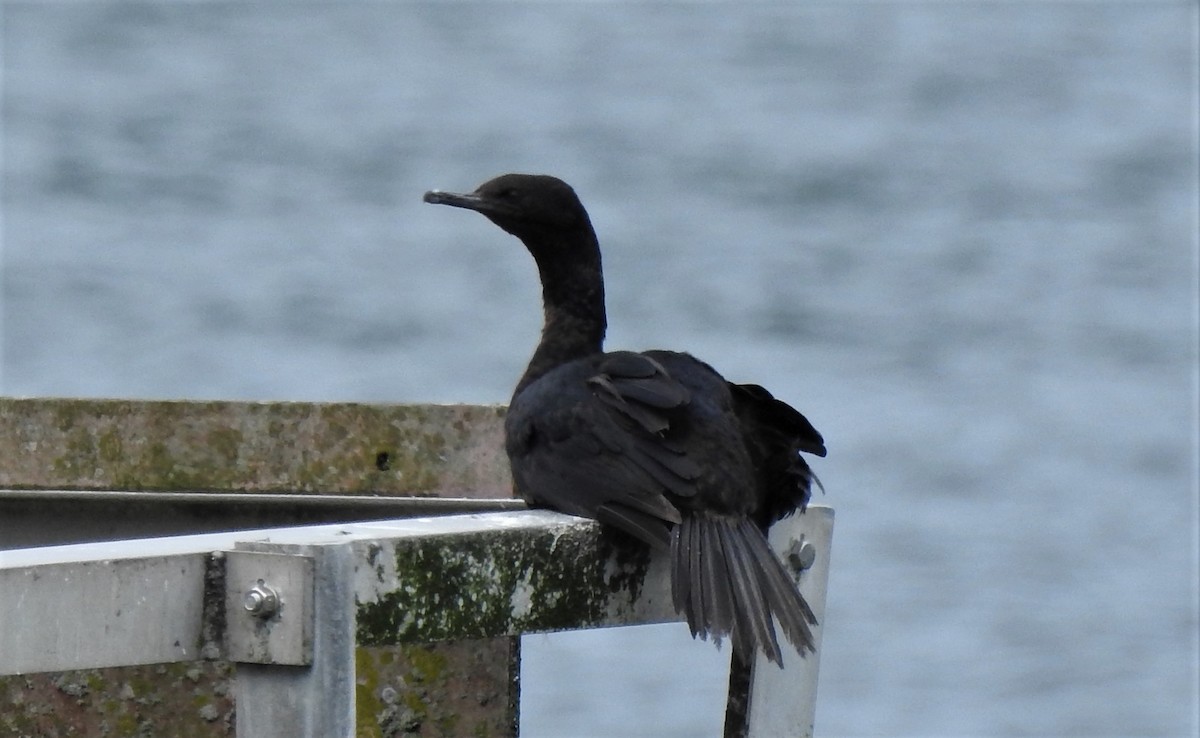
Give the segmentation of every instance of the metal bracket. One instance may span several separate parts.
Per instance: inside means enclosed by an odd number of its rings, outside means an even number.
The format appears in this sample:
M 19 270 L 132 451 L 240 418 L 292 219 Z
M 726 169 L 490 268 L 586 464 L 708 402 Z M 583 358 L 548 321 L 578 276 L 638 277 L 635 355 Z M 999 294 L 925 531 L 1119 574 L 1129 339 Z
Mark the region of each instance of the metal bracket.
M 307 665 L 312 663 L 314 562 L 311 556 L 243 551 L 225 551 L 227 562 L 225 598 L 226 628 L 226 654 L 230 661 L 245 663 L 290 665 Z

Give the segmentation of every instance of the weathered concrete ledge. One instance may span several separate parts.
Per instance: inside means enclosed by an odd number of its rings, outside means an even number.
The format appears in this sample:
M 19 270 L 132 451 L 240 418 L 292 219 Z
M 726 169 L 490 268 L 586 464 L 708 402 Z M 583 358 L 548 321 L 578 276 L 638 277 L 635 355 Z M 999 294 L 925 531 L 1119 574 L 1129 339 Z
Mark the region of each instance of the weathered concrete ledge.
M 0 549 L 354 519 L 405 514 L 365 503 L 363 496 L 511 498 L 511 479 L 503 450 L 502 406 L 414 405 L 0 398 L 0 489 L 33 492 L 0 494 Z M 232 665 L 227 662 L 192 662 L 0 678 L 0 735 L 183 735 L 207 738 L 232 736 L 234 720 Z M 358 735 L 516 735 L 518 639 L 499 639 L 358 649 Z M 290 506 L 264 497 L 269 493 L 343 496 L 345 501 L 317 504 L 311 498 Z M 233 493 L 248 499 L 233 506 L 227 496 L 186 494 L 200 491 Z M 98 490 L 137 492 L 137 500 L 91 493 Z M 44 490 L 73 491 L 79 494 L 37 494 Z
M 327 494 L 420 495 L 482 498 L 511 496 L 509 471 L 503 452 L 503 406 L 310 403 L 201 402 L 87 399 L 0 399 L 0 488 L 21 489 L 157 490 L 205 490 L 239 492 L 309 492 Z

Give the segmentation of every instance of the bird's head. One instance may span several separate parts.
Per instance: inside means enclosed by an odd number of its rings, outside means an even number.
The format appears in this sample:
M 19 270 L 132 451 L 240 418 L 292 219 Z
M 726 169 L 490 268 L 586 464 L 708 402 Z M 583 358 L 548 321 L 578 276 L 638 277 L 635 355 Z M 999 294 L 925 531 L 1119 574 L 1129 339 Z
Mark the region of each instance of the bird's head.
M 585 209 L 573 189 L 562 180 L 547 175 L 505 174 L 483 183 L 472 193 L 455 193 L 435 190 L 424 193 L 424 202 L 448 205 L 477 211 L 506 231 L 522 240 L 532 251 L 539 242 L 559 240 L 556 237 L 591 231 L 591 225 Z

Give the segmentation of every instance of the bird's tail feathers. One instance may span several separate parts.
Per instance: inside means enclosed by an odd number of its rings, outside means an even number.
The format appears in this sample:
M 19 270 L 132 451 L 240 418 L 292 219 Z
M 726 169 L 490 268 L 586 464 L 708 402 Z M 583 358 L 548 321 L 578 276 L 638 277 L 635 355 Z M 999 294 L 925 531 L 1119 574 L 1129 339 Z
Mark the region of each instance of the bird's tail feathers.
M 748 655 L 760 649 L 769 660 L 782 666 L 782 656 L 775 628 L 776 619 L 786 638 L 802 656 L 816 649 L 811 626 L 818 624 L 815 615 L 796 587 L 792 577 L 772 551 L 762 531 L 750 519 L 690 514 L 672 531 L 672 595 L 675 609 L 685 615 L 693 636 L 711 637 L 718 643 L 728 636 L 739 651 Z

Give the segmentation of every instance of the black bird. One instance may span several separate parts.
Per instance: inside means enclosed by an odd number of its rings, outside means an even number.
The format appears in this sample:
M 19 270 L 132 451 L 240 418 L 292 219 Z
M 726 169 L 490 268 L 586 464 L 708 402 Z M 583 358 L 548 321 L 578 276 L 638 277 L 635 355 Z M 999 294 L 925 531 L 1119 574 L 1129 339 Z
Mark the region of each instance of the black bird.
M 799 654 L 816 650 L 811 629 L 817 620 L 784 566 L 769 547 L 764 532 L 771 523 L 807 505 L 815 477 L 799 452 L 825 456 L 824 440 L 804 416 L 757 385 L 731 384 L 705 363 L 685 353 L 667 351 L 603 352 L 606 319 L 600 249 L 587 213 L 571 186 L 547 175 L 506 174 L 486 182 L 470 194 L 428 191 L 423 201 L 475 210 L 522 241 L 537 263 L 543 288 L 544 322 L 540 343 L 515 389 L 505 421 L 506 446 L 517 491 L 529 502 L 615 526 L 655 548 L 671 551 L 673 605 L 686 619 L 694 636 L 732 639 L 736 652 L 749 655 L 756 649 L 783 666 L 772 615 Z

